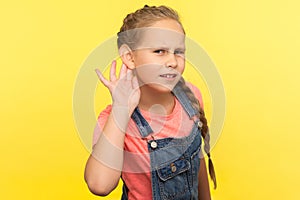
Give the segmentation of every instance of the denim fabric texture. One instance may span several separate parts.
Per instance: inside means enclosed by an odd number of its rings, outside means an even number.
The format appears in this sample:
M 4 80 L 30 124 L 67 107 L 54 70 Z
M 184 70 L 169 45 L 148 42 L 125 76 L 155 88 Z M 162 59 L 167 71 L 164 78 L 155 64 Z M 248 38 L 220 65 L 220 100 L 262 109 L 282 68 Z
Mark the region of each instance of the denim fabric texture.
M 199 153 L 201 148 L 201 134 L 197 124 L 199 120 L 198 118 L 195 122 L 189 135 L 181 138 L 171 138 L 171 137 L 160 139 L 148 140 L 148 150 L 150 155 L 152 195 L 153 200 L 194 200 L 198 199 L 198 174 L 200 163 Z M 172 91 L 190 118 L 194 116 L 198 112 L 193 108 L 191 103 L 184 91 L 177 85 L 176 85 Z M 146 137 L 153 132 L 149 124 L 144 118 L 137 107 L 132 115 L 132 116 L 142 137 Z M 123 186 L 122 200 L 127 200 L 128 198 L 127 194 L 128 190 L 125 184 Z

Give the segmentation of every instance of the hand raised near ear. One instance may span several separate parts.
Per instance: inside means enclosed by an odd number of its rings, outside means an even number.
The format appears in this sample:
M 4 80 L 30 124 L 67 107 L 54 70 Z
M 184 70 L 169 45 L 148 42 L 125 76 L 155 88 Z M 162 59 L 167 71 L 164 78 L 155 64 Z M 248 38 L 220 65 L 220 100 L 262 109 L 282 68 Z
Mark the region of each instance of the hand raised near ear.
M 110 72 L 110 77 L 108 81 L 103 75 L 99 69 L 95 69 L 99 79 L 102 83 L 102 84 L 108 88 L 112 97 L 113 105 L 123 109 L 126 108 L 128 112 L 128 113 L 130 117 L 132 113 L 138 104 L 140 99 L 140 91 L 138 82 L 137 78 L 134 74 L 132 69 L 130 69 L 123 63 L 121 68 L 120 70 L 119 77 L 116 76 L 116 61 L 114 60 L 111 65 Z

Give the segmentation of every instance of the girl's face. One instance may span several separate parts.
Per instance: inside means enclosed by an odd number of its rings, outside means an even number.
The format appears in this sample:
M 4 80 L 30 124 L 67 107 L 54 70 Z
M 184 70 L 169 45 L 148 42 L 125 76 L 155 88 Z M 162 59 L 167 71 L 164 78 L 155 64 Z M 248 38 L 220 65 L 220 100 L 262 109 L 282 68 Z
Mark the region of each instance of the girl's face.
M 137 76 L 139 80 L 141 87 L 151 88 L 161 92 L 171 91 L 181 77 L 185 67 L 185 35 L 180 25 L 177 21 L 169 19 L 165 19 L 156 22 L 151 26 L 143 29 L 142 38 L 137 46 L 133 51 L 133 60 L 135 67 Z

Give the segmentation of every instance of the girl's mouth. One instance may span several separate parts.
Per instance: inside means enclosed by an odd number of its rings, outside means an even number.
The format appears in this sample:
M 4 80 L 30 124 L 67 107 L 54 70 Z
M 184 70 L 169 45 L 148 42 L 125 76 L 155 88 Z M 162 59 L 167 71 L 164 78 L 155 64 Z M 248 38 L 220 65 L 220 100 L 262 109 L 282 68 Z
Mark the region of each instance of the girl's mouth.
M 160 76 L 160 77 L 168 79 L 173 79 L 178 75 L 176 74 L 163 74 L 158 76 Z

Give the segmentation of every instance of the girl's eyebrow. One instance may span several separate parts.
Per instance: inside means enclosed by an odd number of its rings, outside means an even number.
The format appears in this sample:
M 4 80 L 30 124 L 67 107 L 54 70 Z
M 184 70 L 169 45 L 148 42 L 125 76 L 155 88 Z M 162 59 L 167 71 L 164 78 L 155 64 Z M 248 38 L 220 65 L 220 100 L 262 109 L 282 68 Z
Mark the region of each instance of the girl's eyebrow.
M 181 50 L 185 51 L 187 49 L 184 47 L 179 47 L 175 49 L 177 50 Z
M 171 48 L 167 46 L 162 46 L 164 45 L 160 46 L 152 47 L 149 49 L 168 49 L 181 50 L 186 50 L 186 48 L 185 47 L 181 47 Z
M 184 51 L 186 50 L 185 45 L 180 45 L 173 47 L 167 46 L 169 45 L 159 44 L 156 45 L 154 44 L 150 45 L 149 46 L 147 45 L 143 46 L 143 45 L 136 47 L 135 50 L 141 49 L 156 50 L 162 49 L 167 50 L 180 50 Z

